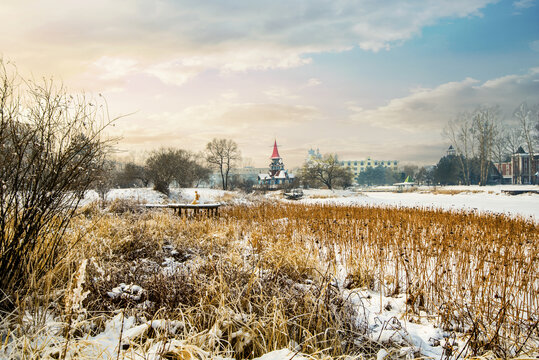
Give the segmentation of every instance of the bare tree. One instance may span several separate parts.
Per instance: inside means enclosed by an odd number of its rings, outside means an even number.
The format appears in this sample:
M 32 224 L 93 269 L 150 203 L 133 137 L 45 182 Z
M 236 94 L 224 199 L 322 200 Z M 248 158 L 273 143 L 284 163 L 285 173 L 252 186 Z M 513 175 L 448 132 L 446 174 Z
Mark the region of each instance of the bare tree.
M 430 185 L 433 181 L 434 172 L 433 169 L 428 169 L 425 167 L 420 167 L 416 175 L 416 179 L 419 185 L 420 184 L 425 184 Z
M 413 164 L 408 164 L 403 166 L 402 170 L 405 176 L 403 177 L 405 178 L 409 176 L 410 178 L 415 179 L 417 172 L 418 174 L 419 168 L 417 165 Z
M 480 108 L 476 110 L 473 119 L 474 134 L 476 138 L 477 149 L 480 165 L 480 185 L 482 186 L 486 185 L 488 178 L 488 173 L 491 163 L 493 155 L 493 148 L 498 131 L 499 108 L 495 107 L 490 107 L 488 108 Z
M 94 187 L 100 198 L 101 203 L 101 207 L 104 208 L 106 204 L 107 196 L 108 193 L 113 186 L 114 182 L 114 173 L 116 165 L 113 161 L 109 160 L 105 160 L 103 165 L 96 173 L 96 179 L 94 182 Z
M 496 163 L 500 164 L 506 160 L 508 154 L 507 147 L 508 149 L 507 142 L 507 138 L 508 136 L 506 128 L 500 128 L 495 137 L 492 150 L 493 155 L 493 159 Z
M 519 125 L 522 135 L 523 140 L 527 148 L 528 153 L 530 158 L 530 163 L 529 174 L 530 182 L 533 182 L 534 177 L 533 176 L 537 171 L 534 160 L 535 150 L 534 128 L 536 124 L 536 120 L 539 115 L 539 106 L 530 107 L 523 101 L 514 112 L 515 117 L 518 121 Z
M 147 187 L 150 181 L 144 167 L 136 164 L 132 162 L 128 162 L 122 169 L 115 172 L 114 177 L 113 185 L 121 188 L 138 187 L 142 186 Z
M 462 112 L 454 119 L 450 121 L 443 131 L 443 135 L 447 137 L 457 152 L 457 158 L 459 162 L 463 176 L 466 185 L 470 185 L 471 181 L 472 165 L 472 160 L 477 157 L 480 165 L 480 174 L 479 181 L 480 185 L 486 185 L 490 166 L 493 157 L 495 141 L 498 135 L 499 111 L 499 107 L 481 107 L 472 112 Z
M 10 64 L 0 60 L 0 275 L 0 290 L 9 295 L 25 291 L 33 280 L 42 277 L 69 248 L 62 244 L 63 236 L 80 200 L 86 191 L 92 187 L 103 164 L 111 144 L 103 135 L 103 131 L 111 121 L 107 115 L 106 103 L 88 99 L 84 96 L 70 96 L 61 85 L 57 85 L 50 80 L 36 81 L 24 81 Z
M 219 171 L 221 176 L 223 190 L 227 190 L 228 186 L 229 172 L 241 158 L 241 155 L 237 143 L 230 139 L 219 139 L 215 138 L 206 145 L 206 160 L 210 166 Z
M 475 150 L 475 130 L 473 124 L 473 114 L 468 112 L 462 112 L 455 118 L 449 121 L 446 127 L 444 128 L 443 133 L 448 139 L 456 150 L 458 157 L 459 162 L 463 175 L 464 181 L 466 185 L 470 185 L 471 159 L 473 158 Z
M 149 178 L 154 183 L 154 189 L 163 193 L 169 196 L 169 187 L 171 183 L 175 181 L 180 187 L 192 186 L 197 179 L 204 174 L 207 174 L 197 162 L 194 155 L 190 152 L 182 149 L 168 148 L 163 148 L 152 152 L 146 162 L 146 172 Z
M 522 142 L 522 132 L 520 128 L 518 127 L 511 127 L 506 130 L 506 150 L 510 155 L 515 154 Z
M 341 186 L 345 187 L 352 184 L 353 174 L 350 169 L 342 166 L 336 154 L 329 154 L 320 159 L 311 160 L 305 163 L 300 171 L 303 181 L 308 182 L 314 185 L 317 183 L 321 183 L 331 190 L 336 186 Z

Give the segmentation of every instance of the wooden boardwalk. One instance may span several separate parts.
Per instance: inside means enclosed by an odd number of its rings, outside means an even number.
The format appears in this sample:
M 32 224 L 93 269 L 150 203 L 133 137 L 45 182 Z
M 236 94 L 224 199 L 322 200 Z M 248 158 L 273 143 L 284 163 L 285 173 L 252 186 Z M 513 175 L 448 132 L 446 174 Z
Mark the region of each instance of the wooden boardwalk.
M 180 216 L 186 215 L 186 216 L 190 213 L 193 215 L 197 215 L 201 212 L 205 212 L 207 216 L 219 216 L 218 210 L 221 205 L 217 203 L 215 204 L 146 204 L 145 207 L 148 208 L 171 208 L 176 213 Z

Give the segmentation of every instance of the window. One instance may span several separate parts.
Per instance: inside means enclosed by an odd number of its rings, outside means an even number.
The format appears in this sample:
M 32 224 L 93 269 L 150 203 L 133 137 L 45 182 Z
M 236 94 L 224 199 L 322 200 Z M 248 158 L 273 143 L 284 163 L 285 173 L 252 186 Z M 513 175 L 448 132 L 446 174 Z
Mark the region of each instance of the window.
M 357 161 L 354 161 L 354 166 L 357 166 Z

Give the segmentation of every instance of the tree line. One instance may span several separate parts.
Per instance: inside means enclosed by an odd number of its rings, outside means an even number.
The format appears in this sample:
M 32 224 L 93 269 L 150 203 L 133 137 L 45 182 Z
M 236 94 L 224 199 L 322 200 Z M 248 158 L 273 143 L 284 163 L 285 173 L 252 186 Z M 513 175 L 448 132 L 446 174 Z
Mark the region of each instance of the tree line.
M 510 160 L 511 156 L 517 152 L 518 148 L 522 146 L 532 159 L 536 154 L 539 143 L 539 105 L 530 106 L 524 101 L 514 111 L 511 119 L 503 119 L 499 107 L 479 107 L 473 111 L 461 113 L 449 122 L 443 130 L 443 134 L 455 149 L 457 156 L 453 159 L 445 159 L 444 162 L 456 161 L 457 165 L 459 181 L 466 185 L 477 183 L 481 185 L 486 185 L 495 170 L 493 163 L 502 163 Z M 532 160 L 531 165 L 530 174 L 535 174 L 538 170 Z
M 103 201 L 107 192 L 112 188 L 146 187 L 152 184 L 154 189 L 166 195 L 170 194 L 170 186 L 173 184 L 179 187 L 197 187 L 202 184 L 209 182 L 212 171 L 216 171 L 220 175 L 223 191 L 230 188 L 230 172 L 242 158 L 237 143 L 232 140 L 215 138 L 208 142 L 204 151 L 197 154 L 187 150 L 176 148 L 161 148 L 150 152 L 143 166 L 132 162 L 121 164 L 109 160 L 107 164 L 102 168 L 100 176 L 95 185 L 96 189 Z

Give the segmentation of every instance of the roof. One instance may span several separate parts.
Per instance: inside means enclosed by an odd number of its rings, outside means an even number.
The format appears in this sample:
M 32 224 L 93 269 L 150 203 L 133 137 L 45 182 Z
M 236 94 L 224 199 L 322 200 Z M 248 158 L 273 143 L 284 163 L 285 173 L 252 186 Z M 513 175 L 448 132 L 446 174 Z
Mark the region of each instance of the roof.
M 526 153 L 522 147 L 523 146 L 519 146 L 519 147 L 516 152 L 518 154 L 526 154 Z
M 272 159 L 274 159 L 281 158 L 278 151 L 276 140 L 275 140 L 274 144 L 273 151 L 271 158 Z
M 274 176 L 274 177 L 279 179 L 283 179 L 287 178 L 287 174 L 286 171 L 281 171 L 281 170 L 277 172 Z

